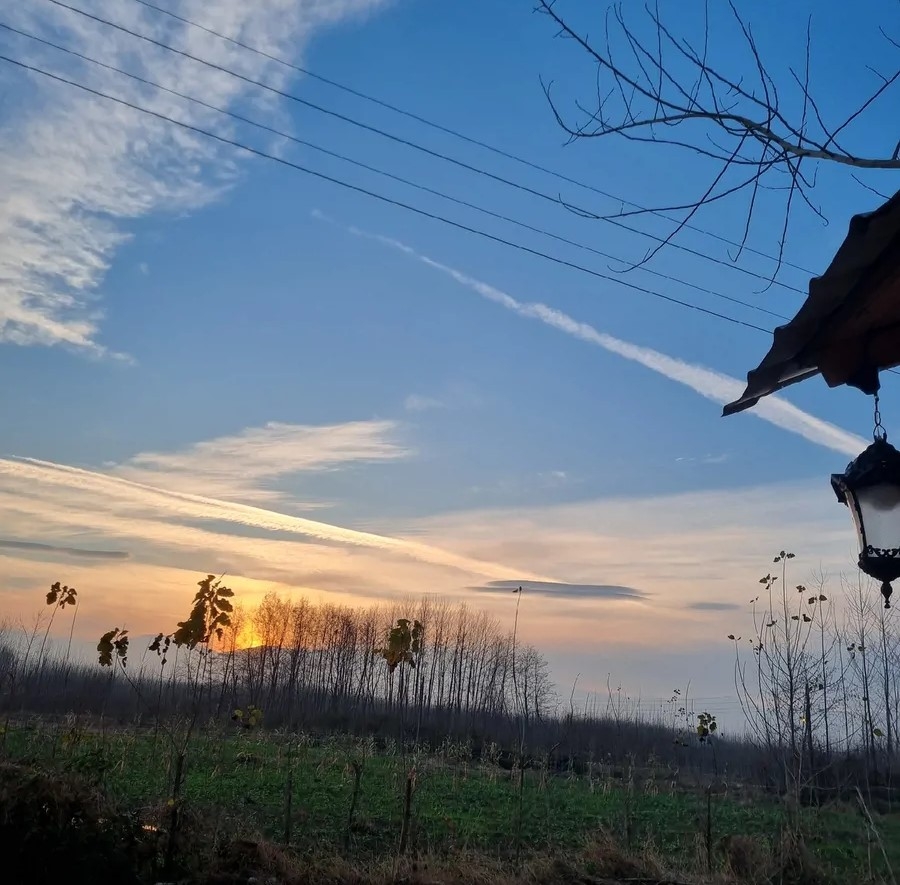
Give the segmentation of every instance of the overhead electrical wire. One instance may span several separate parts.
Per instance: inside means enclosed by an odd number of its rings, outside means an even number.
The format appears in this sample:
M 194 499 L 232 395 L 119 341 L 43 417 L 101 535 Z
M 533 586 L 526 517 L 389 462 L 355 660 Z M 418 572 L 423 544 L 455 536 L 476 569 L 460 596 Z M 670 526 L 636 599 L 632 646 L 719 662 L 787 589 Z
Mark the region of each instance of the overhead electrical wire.
M 658 210 L 651 210 L 642 205 L 615 195 L 604 190 L 527 159 L 394 104 L 325 76 L 223 33 L 146 0 L 133 0 L 141 5 L 238 47 L 270 60 L 329 86 L 388 110 L 532 169 L 593 192 L 612 200 L 670 221 L 678 221 Z M 622 261 L 590 247 L 533 227 L 411 182 L 377 169 L 370 170 L 474 209 L 572 245 L 614 260 Z M 684 227 L 739 249 L 793 268 L 814 277 L 815 271 L 738 242 L 688 222 Z M 749 303 L 646 268 L 642 268 L 654 275 L 759 311 L 780 319 L 788 319 L 783 315 Z M 713 261 L 770 282 L 761 275 L 752 273 L 733 263 L 724 262 L 674 243 L 668 243 L 672 247 L 680 249 L 705 260 Z M 585 212 L 588 216 L 614 224 L 624 229 L 660 242 L 661 238 L 612 219 Z M 773 280 L 775 285 L 800 294 L 807 294 L 802 290 Z M 55 0 L 50 1 L 73 11 L 87 13 Z M 335 155 L 348 162 L 368 168 L 365 164 Z M 115 27 L 119 26 L 96 17 L 99 22 Z M 508 186 L 518 187 L 515 183 L 497 179 Z M 456 164 L 456 159 L 434 154 Z M 887 369 L 890 374 L 900 375 L 897 369 Z M 470 169 L 479 174 L 492 175 L 477 169 Z M 547 198 L 545 194 L 535 193 L 538 197 Z M 321 150 L 317 146 L 306 144 L 311 148 Z M 390 138 L 394 136 L 378 132 Z M 553 202 L 560 202 L 555 198 L 551 198 Z
M 771 330 L 622 279 L 617 278 L 588 267 L 465 224 L 426 210 L 267 152 L 112 95 L 23 61 L 0 54 L 1 61 L 83 91 L 94 96 L 147 115 L 223 144 L 352 191 L 427 218 L 550 262 L 660 299 L 667 302 L 740 326 L 771 335 Z
M 603 221 L 686 253 L 764 282 L 805 296 L 807 291 L 770 278 L 728 261 L 714 257 L 679 243 L 669 242 L 664 238 L 626 224 L 620 221 L 599 215 L 585 207 L 570 203 L 563 204 L 558 197 L 496 174 L 382 129 L 275 87 L 136 31 L 59 0 L 45 0 L 53 5 L 63 8 L 96 22 L 193 61 L 316 111 L 420 152 L 549 202 L 558 207 L 564 206 L 587 218 Z
M 133 0 L 141 5 L 261 57 L 274 62 L 317 81 L 446 134 L 534 170 L 598 194 L 606 198 L 646 213 L 674 222 L 679 221 L 660 210 L 652 210 L 645 206 L 615 195 L 596 186 L 577 179 L 479 139 L 446 125 L 318 73 L 202 24 L 146 0 Z M 686 228 L 736 248 L 784 265 L 813 276 L 815 272 L 791 262 L 733 240 L 688 222 Z
M 25 31 L 0 21 L 0 28 L 82 60 L 140 83 L 177 97 L 331 157 L 494 218 L 611 260 L 626 263 L 623 259 L 593 247 L 443 192 L 355 159 L 218 106 L 153 81 L 47 39 Z M 766 308 L 687 281 L 645 266 L 642 271 L 660 278 L 768 315 L 777 319 L 788 320 L 786 316 Z

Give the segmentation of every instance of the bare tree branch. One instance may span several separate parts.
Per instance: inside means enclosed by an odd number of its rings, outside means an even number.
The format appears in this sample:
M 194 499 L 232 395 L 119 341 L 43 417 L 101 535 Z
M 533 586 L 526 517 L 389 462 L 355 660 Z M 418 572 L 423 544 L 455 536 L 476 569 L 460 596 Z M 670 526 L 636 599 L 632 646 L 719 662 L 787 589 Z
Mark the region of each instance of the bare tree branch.
M 862 187 L 882 199 L 888 200 L 890 196 L 882 192 L 861 180 L 854 172 L 851 177 Z
M 557 34 L 577 46 L 596 67 L 596 105 L 591 109 L 574 100 L 575 120 L 554 98 L 550 85 L 541 83 L 555 119 L 570 141 L 616 136 L 635 142 L 682 149 L 715 163 L 717 168 L 710 185 L 694 199 L 654 209 L 624 209 L 606 218 L 662 212 L 685 212 L 681 219 L 673 219 L 674 229 L 634 267 L 644 264 L 681 233 L 700 208 L 747 191 L 747 214 L 737 252 L 729 257 L 737 262 L 747 245 L 762 190 L 781 190 L 768 185 L 768 178 L 783 179 L 785 215 L 776 265 L 769 285 L 781 270 L 791 211 L 802 204 L 824 221 L 824 215 L 811 199 L 819 163 L 853 169 L 900 171 L 900 133 L 889 133 L 891 147 L 882 150 L 854 150 L 845 142 L 853 128 L 885 95 L 900 83 L 900 64 L 892 74 L 873 71 L 880 82 L 839 125 L 828 126 L 811 84 L 812 22 L 808 20 L 803 68 L 788 67 L 789 100 L 783 102 L 779 84 L 766 64 L 750 23 L 742 18 L 733 0 L 728 3 L 747 57 L 744 74 L 736 78 L 710 61 L 711 45 L 708 0 L 704 0 L 702 44 L 700 51 L 662 20 L 658 0 L 643 7 L 653 37 L 627 20 L 621 4 L 609 5 L 603 17 L 605 32 L 599 41 L 582 34 L 561 10 L 559 0 L 535 0 L 535 10 L 552 20 Z M 889 44 L 900 50 L 900 42 L 878 28 Z M 748 170 L 735 179 L 734 169 Z

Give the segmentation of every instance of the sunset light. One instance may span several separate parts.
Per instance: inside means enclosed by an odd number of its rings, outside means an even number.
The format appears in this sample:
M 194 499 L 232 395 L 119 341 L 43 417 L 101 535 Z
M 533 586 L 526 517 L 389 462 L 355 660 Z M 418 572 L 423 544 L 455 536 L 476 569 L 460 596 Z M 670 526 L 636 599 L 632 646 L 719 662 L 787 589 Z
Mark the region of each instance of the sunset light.
M 0 4 L 0 642 L 0 840 L 8 885 L 461 884 L 673 883 L 702 885 L 895 884 L 900 865 L 900 638 L 900 453 L 894 448 L 900 384 L 900 9 L 894 0 L 630 4 L 581 0 L 31 0 Z

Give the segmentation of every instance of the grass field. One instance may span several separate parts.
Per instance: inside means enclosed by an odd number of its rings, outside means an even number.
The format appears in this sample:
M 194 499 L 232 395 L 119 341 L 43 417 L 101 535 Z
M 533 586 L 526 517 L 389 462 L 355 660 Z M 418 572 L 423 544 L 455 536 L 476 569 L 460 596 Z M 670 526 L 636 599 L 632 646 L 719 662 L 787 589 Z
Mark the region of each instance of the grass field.
M 667 869 L 690 875 L 706 869 L 707 800 L 701 786 L 671 783 L 669 778 L 624 779 L 601 767 L 580 776 L 531 770 L 524 772 L 519 826 L 519 775 L 488 761 L 469 760 L 464 748 L 451 746 L 403 755 L 351 738 L 316 739 L 238 730 L 198 734 L 189 745 L 182 802 L 209 823 L 213 830 L 281 841 L 285 830 L 286 786 L 291 773 L 291 847 L 305 857 L 347 854 L 362 861 L 387 860 L 397 852 L 408 776 L 414 772 L 410 853 L 434 857 L 477 854 L 498 863 L 511 863 L 518 843 L 522 857 L 576 855 L 605 833 L 627 852 L 661 858 Z M 165 737 L 150 730 L 105 732 L 68 725 L 35 724 L 10 728 L 3 743 L 7 759 L 44 770 L 78 774 L 147 822 L 162 820 L 171 788 L 170 749 Z M 900 813 L 875 816 L 877 837 L 857 807 L 801 808 L 797 819 L 806 846 L 835 881 L 865 881 L 872 875 L 889 882 L 889 866 L 900 870 Z M 730 787 L 728 794 L 713 796 L 710 803 L 714 869 L 721 870 L 728 860 L 721 841 L 727 836 L 751 836 L 775 849 L 789 820 L 785 803 Z M 354 762 L 362 772 L 352 828 L 347 826 L 355 779 Z

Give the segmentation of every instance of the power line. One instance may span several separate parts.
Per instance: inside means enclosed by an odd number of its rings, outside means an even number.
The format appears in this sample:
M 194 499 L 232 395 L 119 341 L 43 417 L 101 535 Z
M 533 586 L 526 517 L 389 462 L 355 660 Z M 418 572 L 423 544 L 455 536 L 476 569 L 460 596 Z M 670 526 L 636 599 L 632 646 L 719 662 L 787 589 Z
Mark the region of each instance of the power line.
M 625 199 L 517 155 L 317 73 L 234 38 L 145 0 L 134 0 L 139 4 L 330 86 L 535 170 L 552 176 L 605 197 L 670 221 L 678 221 L 663 213 Z M 497 181 L 559 204 L 558 199 L 495 175 L 352 119 L 271 87 L 142 35 L 56 0 L 48 0 L 52 3 L 221 71 L 340 119 Z M 450 196 L 332 152 L 333 156 L 454 202 L 616 261 L 622 260 L 588 246 L 530 226 Z M 684 227 L 740 249 L 780 263 L 813 276 L 815 272 L 795 263 L 778 258 L 689 223 Z M 672 247 L 705 260 L 720 264 L 802 295 L 808 294 L 804 290 L 776 281 L 771 281 L 738 265 L 720 260 L 675 243 L 668 243 Z M 784 320 L 789 319 L 783 315 L 644 267 L 649 273 Z M 634 233 L 662 243 L 664 239 L 613 219 L 600 216 L 572 204 L 571 208 L 593 219 L 607 222 Z M 892 368 L 886 371 L 899 376 L 900 371 Z M 325 150 L 309 143 L 304 144 L 316 150 Z M 251 121 L 244 122 L 268 128 Z
M 731 323 L 770 335 L 771 330 L 659 292 L 637 284 L 615 278 L 596 270 L 470 226 L 321 172 L 218 134 L 117 97 L 19 60 L 0 54 L 0 60 L 123 106 L 248 153 L 277 163 L 284 166 L 416 214 L 545 260 L 592 276 Z
M 558 207 L 562 204 L 558 197 L 488 171 L 346 115 L 322 106 L 296 95 L 277 88 L 133 30 L 58 0 L 46 0 L 52 4 L 161 48 L 257 87 L 354 126 L 410 148 L 549 202 Z M 673 248 L 765 282 L 805 296 L 806 291 L 779 281 L 774 281 L 761 274 L 674 242 L 668 244 Z M 604 221 L 631 232 L 663 244 L 667 243 L 665 239 L 619 221 L 601 216 L 586 208 L 575 204 L 567 204 L 569 208 L 587 218 Z
M 49 40 L 19 29 L 0 21 L 0 27 L 13 33 L 159 90 L 313 150 L 435 196 L 571 246 L 596 254 L 612 261 L 623 261 L 623 259 L 577 241 L 572 240 L 528 223 L 467 201 L 355 159 L 218 106 L 153 81 Z M 642 268 L 645 272 L 671 282 L 677 283 L 738 305 L 784 320 L 789 318 L 766 308 L 692 283 L 677 277 L 649 268 Z
M 501 148 L 357 89 L 327 77 L 213 29 L 146 0 L 134 0 L 139 4 L 225 41 L 332 87 L 429 127 L 532 169 L 593 192 L 614 201 L 673 222 L 678 221 L 665 213 L 619 197 L 593 185 L 568 176 L 558 171 L 534 162 Z M 788 266 L 812 276 L 815 272 L 794 263 L 782 260 L 770 254 L 742 244 L 688 222 L 685 227 L 731 246 Z

